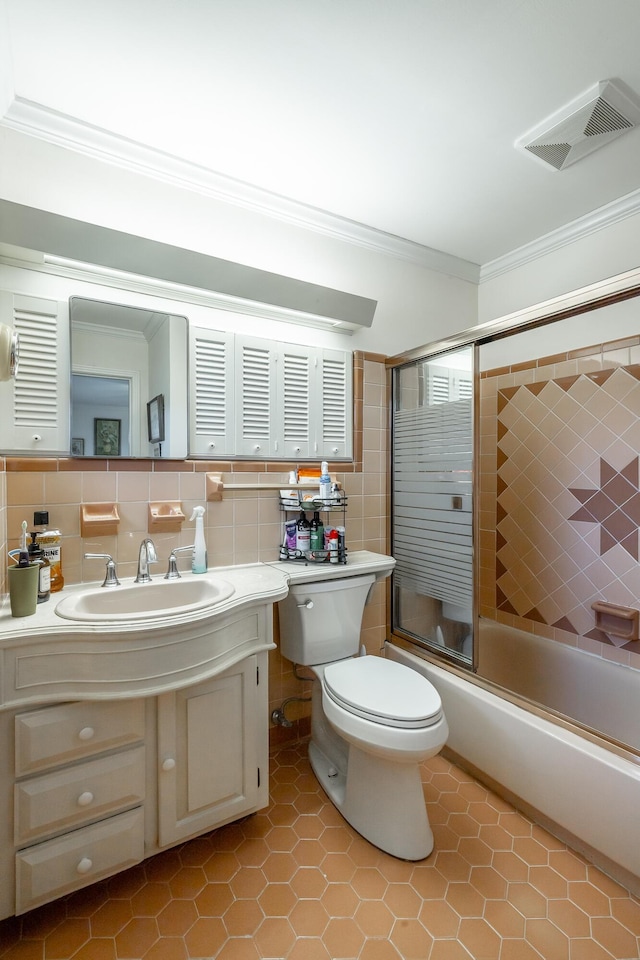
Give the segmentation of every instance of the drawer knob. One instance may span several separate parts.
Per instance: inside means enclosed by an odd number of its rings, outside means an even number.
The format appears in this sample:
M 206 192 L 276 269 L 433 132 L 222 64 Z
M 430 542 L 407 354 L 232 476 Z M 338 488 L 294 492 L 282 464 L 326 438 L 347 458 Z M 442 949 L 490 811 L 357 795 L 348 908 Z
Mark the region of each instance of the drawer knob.
M 163 761 L 162 766 L 162 770 L 166 772 L 170 771 L 174 769 L 176 765 L 175 759 L 171 758 L 168 758 Z
M 85 741 L 91 740 L 94 736 L 95 732 L 94 728 L 88 726 L 81 729 L 78 735 L 80 740 Z
M 77 801 L 78 805 L 82 807 L 90 805 L 94 799 L 94 795 L 89 791 L 85 791 L 79 795 Z
M 92 868 L 93 864 L 91 859 L 87 857 L 83 857 L 78 863 L 76 869 L 77 873 L 81 874 L 85 874 L 89 872 Z

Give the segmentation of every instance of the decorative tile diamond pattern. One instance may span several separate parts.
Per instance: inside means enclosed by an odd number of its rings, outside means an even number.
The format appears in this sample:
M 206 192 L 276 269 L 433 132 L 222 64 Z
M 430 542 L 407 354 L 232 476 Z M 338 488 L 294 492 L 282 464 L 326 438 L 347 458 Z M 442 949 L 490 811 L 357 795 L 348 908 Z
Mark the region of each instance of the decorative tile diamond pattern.
M 426 860 L 409 864 L 382 853 L 358 836 L 338 814 L 311 773 L 304 742 L 276 753 L 272 761 L 271 804 L 267 810 L 167 851 L 119 875 L 19 918 L 0 922 L 0 957 L 4 960 L 127 960 L 267 960 L 474 960 L 536 960 L 552 958 L 602 960 L 640 956 L 640 902 L 619 885 L 441 755 L 422 765 L 423 786 L 437 846 Z
M 640 365 L 635 364 L 553 379 L 553 366 L 549 365 L 549 378 L 505 387 L 497 390 L 497 456 L 495 586 L 495 606 L 499 612 L 608 643 L 616 642 L 595 628 L 591 603 L 598 599 L 626 606 L 637 606 L 638 589 L 636 565 L 623 562 L 623 554 L 637 562 L 639 551 L 640 500 L 638 454 L 640 447 Z

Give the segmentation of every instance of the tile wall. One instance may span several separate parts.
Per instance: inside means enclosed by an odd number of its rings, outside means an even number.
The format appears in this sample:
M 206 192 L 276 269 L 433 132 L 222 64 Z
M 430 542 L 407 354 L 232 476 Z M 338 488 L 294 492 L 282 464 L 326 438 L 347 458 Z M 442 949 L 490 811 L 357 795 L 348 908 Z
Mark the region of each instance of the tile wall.
M 514 366 L 484 372 L 480 384 L 480 613 L 485 617 L 565 643 L 640 670 L 640 643 L 608 634 L 597 628 L 591 604 L 597 600 L 637 609 L 639 592 L 638 570 L 640 511 L 639 457 L 640 445 L 640 337 L 603 344 Z
M 135 576 L 140 541 L 148 534 L 148 502 L 153 501 L 180 501 L 187 518 L 196 504 L 206 504 L 205 529 L 210 567 L 277 560 L 282 536 L 282 520 L 277 491 L 256 489 L 261 482 L 286 482 L 293 463 L 251 462 L 80 460 L 6 457 L 0 475 L 0 541 L 4 552 L 17 546 L 22 519 L 32 522 L 34 509 L 49 509 L 51 527 L 61 529 L 63 536 L 63 572 L 66 583 L 91 582 L 103 577 L 103 562 L 83 560 L 84 552 L 107 553 L 115 558 L 120 578 Z M 354 463 L 329 465 L 347 493 L 346 537 L 348 549 L 387 552 L 388 406 L 384 356 L 359 353 L 354 354 Z M 80 536 L 80 506 L 84 503 L 117 503 L 120 519 L 117 535 L 91 539 Z M 275 650 L 271 656 L 270 711 L 289 696 L 308 696 L 309 685 L 294 676 L 290 665 Z M 378 584 L 372 603 L 366 608 L 362 639 L 370 653 L 379 652 L 386 636 L 385 588 Z M 179 534 L 152 534 L 161 560 L 153 572 L 163 576 L 171 547 L 193 543 L 193 525 L 187 521 Z M 286 715 L 295 721 L 292 729 L 276 728 L 271 734 L 275 743 L 302 735 L 308 721 L 309 703 L 292 703 Z M 222 502 L 205 502 L 206 473 L 220 473 L 227 483 L 255 484 L 255 489 L 225 491 Z M 0 584 L 4 603 L 8 603 L 6 581 Z M 188 559 L 179 560 L 181 569 L 188 569 Z

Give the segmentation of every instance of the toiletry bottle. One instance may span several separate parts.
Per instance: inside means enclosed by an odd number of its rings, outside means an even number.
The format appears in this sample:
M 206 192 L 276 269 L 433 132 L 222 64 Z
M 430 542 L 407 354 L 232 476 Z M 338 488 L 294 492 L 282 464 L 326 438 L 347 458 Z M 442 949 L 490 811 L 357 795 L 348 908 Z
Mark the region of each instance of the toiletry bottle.
M 301 510 L 299 519 L 296 526 L 296 549 L 297 553 L 302 554 L 310 550 L 310 525 L 306 518 L 305 512 Z
M 64 585 L 64 579 L 62 574 L 61 545 L 62 538 L 59 530 L 50 530 L 46 528 L 49 522 L 49 511 L 35 511 L 34 516 L 34 526 L 41 528 L 37 530 L 36 541 L 50 564 L 50 590 L 52 594 L 61 590 Z
M 319 511 L 315 511 L 310 526 L 310 548 L 312 551 L 324 549 L 324 527 L 322 522 L 320 519 Z
M 319 494 L 324 506 L 327 506 L 329 501 L 331 500 L 331 479 L 329 473 L 328 463 L 326 461 L 322 461 L 321 468 L 321 474 L 319 484 Z
M 340 563 L 346 563 L 346 531 L 344 526 L 337 526 L 336 528 L 338 535 L 338 559 Z
M 192 558 L 192 573 L 206 573 L 208 568 L 208 560 L 206 544 L 204 533 L 204 523 L 203 519 L 205 511 L 204 506 L 196 506 L 193 510 L 191 517 L 192 522 L 195 518 L 196 524 L 194 547 Z
M 336 529 L 332 529 L 329 533 L 328 541 L 329 555 L 329 559 L 330 563 L 339 563 L 339 558 L 338 554 L 339 538 L 338 532 Z
M 32 541 L 28 548 L 28 553 L 30 562 L 35 562 L 39 564 L 37 603 L 47 602 L 50 598 L 51 584 L 51 568 L 49 560 L 47 559 L 37 541 L 37 531 L 33 531 L 31 534 Z

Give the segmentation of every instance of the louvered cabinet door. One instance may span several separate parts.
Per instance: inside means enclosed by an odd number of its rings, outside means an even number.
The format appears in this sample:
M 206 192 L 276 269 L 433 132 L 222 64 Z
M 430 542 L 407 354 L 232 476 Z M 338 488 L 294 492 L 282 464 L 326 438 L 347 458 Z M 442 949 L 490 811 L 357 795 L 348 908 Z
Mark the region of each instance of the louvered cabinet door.
M 352 354 L 344 351 L 321 349 L 317 351 L 317 378 L 316 382 L 317 400 L 312 406 L 317 418 L 314 427 L 316 442 L 316 455 L 329 461 L 336 458 L 344 458 L 352 456 Z
M 19 364 L 16 379 L 0 383 L 0 452 L 67 454 L 70 448 L 69 435 L 70 368 L 69 363 L 69 325 L 67 304 L 0 290 L 0 321 L 19 332 Z
M 250 337 L 236 337 L 236 386 L 237 394 L 236 455 L 261 459 L 278 455 L 277 440 L 280 433 L 278 422 L 276 358 L 278 354 L 278 344 L 269 341 Z
M 235 451 L 234 420 L 234 343 L 233 334 L 190 326 L 189 337 L 190 394 L 189 399 L 189 452 L 195 456 L 204 456 L 214 459 L 233 455 Z
M 277 394 L 278 402 L 277 435 L 275 439 L 275 454 L 290 459 L 308 458 L 317 454 L 312 424 L 315 376 L 317 363 L 316 350 L 295 345 L 283 344 L 276 359 Z

